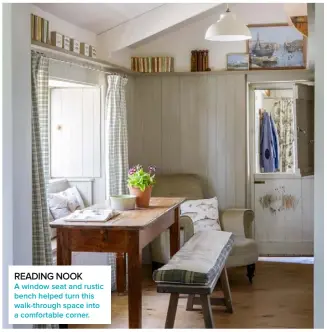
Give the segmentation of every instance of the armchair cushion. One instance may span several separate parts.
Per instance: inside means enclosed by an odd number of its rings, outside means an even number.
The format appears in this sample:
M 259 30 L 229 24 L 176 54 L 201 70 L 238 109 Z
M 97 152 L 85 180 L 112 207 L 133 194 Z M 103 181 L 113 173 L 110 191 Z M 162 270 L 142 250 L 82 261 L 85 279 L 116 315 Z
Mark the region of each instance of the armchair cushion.
M 209 199 L 189 200 L 181 204 L 181 215 L 187 215 L 193 220 L 194 224 L 194 228 L 195 232 L 202 230 L 206 230 L 210 229 L 215 230 L 221 230 L 219 223 L 218 198 L 214 197 L 214 198 Z
M 209 219 L 218 220 L 219 216 L 218 209 L 218 201 L 216 197 L 210 199 L 206 199 L 188 200 L 181 204 L 181 214 L 192 214 L 191 217 L 194 222 L 205 219 Z
M 221 231 L 221 229 L 219 225 L 217 220 L 209 219 L 204 219 L 194 222 L 194 233 L 196 233 L 202 231 L 206 231 L 210 230 Z
M 234 239 L 234 244 L 226 265 L 226 267 L 231 267 L 244 266 L 252 264 L 257 262 L 259 254 L 258 253 L 258 248 L 256 242 L 252 239 L 247 238 L 243 237 L 235 236 Z

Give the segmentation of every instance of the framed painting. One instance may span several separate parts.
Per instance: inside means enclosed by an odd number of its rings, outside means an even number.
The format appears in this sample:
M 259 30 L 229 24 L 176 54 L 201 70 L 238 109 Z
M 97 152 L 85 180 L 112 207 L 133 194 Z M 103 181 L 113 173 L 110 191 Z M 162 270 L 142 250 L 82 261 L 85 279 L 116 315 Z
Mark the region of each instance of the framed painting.
M 298 69 L 302 69 L 306 68 L 306 46 L 307 42 L 306 37 L 293 26 L 289 26 L 286 22 L 281 24 L 248 25 L 253 39 L 247 41 L 247 52 L 249 53 L 250 65 L 250 70 Z
M 247 53 L 231 53 L 226 55 L 227 61 L 227 70 L 249 70 L 249 54 Z

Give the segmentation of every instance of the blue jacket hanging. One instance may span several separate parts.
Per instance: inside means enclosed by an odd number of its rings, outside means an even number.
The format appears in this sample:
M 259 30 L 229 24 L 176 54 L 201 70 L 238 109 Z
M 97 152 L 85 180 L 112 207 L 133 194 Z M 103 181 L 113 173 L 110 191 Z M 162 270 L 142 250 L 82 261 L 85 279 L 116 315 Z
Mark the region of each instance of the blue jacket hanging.
M 261 130 L 260 145 L 260 166 L 264 172 L 275 172 L 276 168 L 275 167 L 275 163 L 276 153 L 273 138 L 273 134 L 272 127 L 269 114 L 266 112 L 264 112 L 263 115 Z
M 275 159 L 274 157 L 275 163 L 275 169 L 278 170 L 279 168 L 279 143 L 277 130 L 273 119 L 270 114 L 271 129 L 272 128 L 273 141 L 275 154 Z

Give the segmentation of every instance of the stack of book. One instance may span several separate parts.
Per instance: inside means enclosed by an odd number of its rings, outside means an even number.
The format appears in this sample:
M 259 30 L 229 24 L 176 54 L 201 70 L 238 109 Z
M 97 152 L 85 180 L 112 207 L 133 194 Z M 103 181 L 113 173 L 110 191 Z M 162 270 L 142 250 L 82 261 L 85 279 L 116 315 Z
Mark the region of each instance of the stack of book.
M 209 51 L 207 50 L 192 50 L 191 53 L 191 72 L 208 71 L 210 71 L 209 64 Z
M 49 43 L 49 31 L 50 33 L 49 26 L 49 21 L 42 18 L 33 14 L 31 14 L 31 36 L 32 40 L 38 41 L 44 43 Z
M 146 73 L 168 72 L 173 72 L 174 70 L 174 62 L 172 57 L 132 57 L 131 60 L 131 67 L 132 71 Z

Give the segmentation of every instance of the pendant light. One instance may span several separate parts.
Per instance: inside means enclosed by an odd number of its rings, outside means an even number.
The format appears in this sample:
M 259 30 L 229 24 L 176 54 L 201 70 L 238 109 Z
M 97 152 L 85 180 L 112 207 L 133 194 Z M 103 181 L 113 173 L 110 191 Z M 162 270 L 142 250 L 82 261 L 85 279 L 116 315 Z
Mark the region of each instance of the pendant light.
M 205 35 L 205 40 L 216 41 L 240 41 L 247 40 L 252 38 L 251 33 L 248 27 L 242 22 L 238 19 L 236 19 L 236 15 L 232 14 L 227 5 L 227 9 L 225 13 L 221 15 L 219 20 L 208 28 Z

